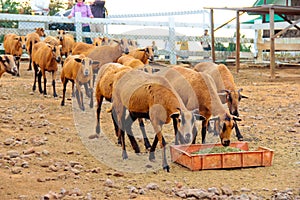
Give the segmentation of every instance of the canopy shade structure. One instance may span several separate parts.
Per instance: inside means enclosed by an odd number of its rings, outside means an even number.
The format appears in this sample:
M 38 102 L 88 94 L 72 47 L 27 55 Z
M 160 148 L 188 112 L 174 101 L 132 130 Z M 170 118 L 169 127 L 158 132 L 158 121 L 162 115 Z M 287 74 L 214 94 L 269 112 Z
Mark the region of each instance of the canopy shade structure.
M 256 20 L 262 20 L 263 18 L 263 16 L 261 15 L 258 17 L 254 18 L 254 19 L 243 22 L 241 23 L 244 24 L 254 24 Z M 274 22 L 284 22 L 285 20 L 281 17 L 278 15 L 274 15 Z M 266 23 L 270 22 L 270 19 L 269 14 L 264 15 L 266 16 L 265 20 L 267 21 L 265 21 Z
M 262 15 L 269 14 L 269 18 L 270 40 L 270 68 L 271 78 L 274 79 L 275 77 L 275 39 L 279 36 L 284 33 L 289 29 L 295 27 L 300 32 L 300 27 L 296 25 L 300 23 L 300 19 L 293 22 L 289 20 L 286 16 L 292 16 L 290 15 L 300 16 L 300 6 L 289 6 L 269 5 L 263 4 L 265 5 L 253 7 L 235 8 L 227 8 L 229 7 L 221 8 L 205 8 L 210 9 L 211 17 L 211 29 L 212 51 L 212 59 L 215 63 L 215 52 L 214 43 L 215 45 L 214 36 L 214 16 L 213 18 L 214 9 L 231 10 L 236 12 L 236 69 L 238 73 L 240 65 L 240 13 L 252 13 L 258 15 Z M 285 28 L 279 32 L 275 34 L 274 25 L 275 22 L 274 17 L 276 13 L 278 15 L 290 24 Z
M 253 5 L 253 7 L 260 6 L 264 5 L 265 4 L 282 5 L 286 5 L 287 7 L 286 2 L 286 0 L 257 0 Z

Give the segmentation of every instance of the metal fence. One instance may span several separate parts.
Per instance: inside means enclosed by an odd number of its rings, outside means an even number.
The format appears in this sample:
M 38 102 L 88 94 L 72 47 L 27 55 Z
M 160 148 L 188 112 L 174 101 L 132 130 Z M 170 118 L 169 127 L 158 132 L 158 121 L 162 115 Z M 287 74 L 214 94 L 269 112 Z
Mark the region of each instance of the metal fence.
M 9 33 L 15 33 L 19 35 L 25 35 L 28 33 L 33 32 L 35 27 L 43 27 L 47 35 L 57 35 L 57 30 L 50 30 L 49 27 L 55 23 L 74 26 L 75 30 L 69 32 L 74 35 L 77 41 L 82 41 L 84 37 L 88 37 L 92 38 L 97 37 L 106 37 L 119 39 L 124 38 L 135 40 L 142 46 L 146 44 L 151 45 L 152 41 L 155 41 L 159 47 L 158 54 L 165 55 L 165 58 L 169 58 L 171 64 L 176 64 L 178 58 L 184 58 L 189 59 L 196 58 L 200 59 L 203 58 L 210 57 L 210 51 L 203 51 L 200 42 L 204 39 L 200 36 L 204 29 L 209 29 L 210 24 L 205 21 L 209 21 L 209 13 L 205 10 L 197 10 L 193 11 L 172 12 L 160 13 L 137 14 L 119 15 L 112 15 L 107 18 L 83 18 L 76 16 L 73 18 L 69 19 L 63 16 L 37 16 L 17 14 L 0 14 L 0 36 Z M 82 32 L 82 25 L 83 23 L 103 25 L 105 30 L 103 33 L 93 32 Z M 174 17 L 179 16 L 186 16 L 190 15 L 197 16 L 201 22 L 197 23 L 183 22 L 177 22 Z M 235 43 L 235 38 L 215 37 L 215 43 Z M 180 50 L 180 42 L 187 41 L 189 45 L 189 50 L 185 51 Z M 2 24 L 5 22 L 11 22 L 15 23 L 15 28 L 3 28 Z M 154 19 L 157 17 L 165 17 L 164 21 L 150 21 L 147 19 Z M 242 42 L 247 43 L 253 43 L 253 39 L 241 38 Z M 130 29 L 133 31 L 128 31 L 124 33 L 115 33 L 119 29 Z M 194 33 L 194 35 L 180 34 L 180 30 L 184 30 L 185 32 Z M 223 59 L 224 55 L 227 56 L 227 53 L 219 53 L 219 59 Z M 166 46 L 168 43 L 168 49 Z

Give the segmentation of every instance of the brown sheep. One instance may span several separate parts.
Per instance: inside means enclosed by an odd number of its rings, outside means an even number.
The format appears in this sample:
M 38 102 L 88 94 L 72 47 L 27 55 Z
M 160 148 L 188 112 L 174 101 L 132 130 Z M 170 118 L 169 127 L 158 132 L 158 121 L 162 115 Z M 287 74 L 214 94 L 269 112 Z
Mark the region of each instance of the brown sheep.
M 94 107 L 93 106 L 93 87 L 92 80 L 93 76 L 92 65 L 94 62 L 95 64 L 99 61 L 94 61 L 82 54 L 80 55 L 69 55 L 65 61 L 61 74 L 61 79 L 63 86 L 63 97 L 61 102 L 61 106 L 64 106 L 66 89 L 68 81 L 72 81 L 72 95 L 75 93 L 73 92 L 74 86 L 74 82 L 76 86 L 76 96 L 78 104 L 80 109 L 84 111 L 85 110 L 83 102 L 83 95 L 80 88 L 82 84 L 87 83 L 89 84 L 90 100 L 90 108 Z
M 121 76 L 116 74 L 120 72 L 125 71 L 132 70 L 132 68 L 128 66 L 125 66 L 121 64 L 117 63 L 107 63 L 101 67 L 98 73 L 96 82 L 95 87 L 96 85 L 95 91 L 95 95 L 97 103 L 97 118 L 96 133 L 99 134 L 100 132 L 100 116 L 102 103 L 104 99 L 104 97 L 107 101 L 111 102 L 112 94 L 112 87 L 117 77 Z
M 8 34 L 4 36 L 3 47 L 4 45 L 5 54 L 13 55 L 14 56 L 16 60 L 16 64 L 18 69 L 18 73 L 17 76 L 20 76 L 20 68 L 19 70 L 20 65 L 20 61 L 23 51 L 26 47 L 26 45 L 25 36 L 19 36 L 15 34 Z
M 34 68 L 35 73 L 34 74 L 34 78 L 33 91 L 37 90 L 36 89 L 36 81 L 37 77 L 38 79 L 39 92 L 45 94 L 43 95 L 47 95 L 46 86 L 47 81 L 45 72 L 51 72 L 52 74 L 52 78 L 53 96 L 57 98 L 57 94 L 55 89 L 55 85 L 56 73 L 58 69 L 57 62 L 58 64 L 61 60 L 61 45 L 57 46 L 48 44 L 44 42 L 39 42 L 35 44 L 34 45 L 32 49 L 32 61 Z M 41 79 L 43 76 L 44 86 L 44 91 L 42 90 Z
M 202 128 L 201 132 L 202 136 L 202 143 L 205 143 L 206 133 L 208 122 L 211 116 L 218 116 L 220 126 L 217 126 L 221 141 L 222 145 L 227 146 L 230 144 L 230 138 L 232 130 L 235 124 L 235 120 L 241 120 L 236 117 L 231 115 L 223 106 L 218 96 L 215 84 L 212 78 L 208 75 L 204 73 L 199 72 L 180 66 L 175 66 L 161 73 L 168 79 L 170 83 L 178 93 L 182 99 L 188 110 L 192 110 L 198 108 L 200 114 L 206 118 L 202 123 Z
M 118 57 L 117 63 L 119 63 L 124 65 L 129 66 L 133 68 L 140 68 L 144 67 L 144 63 L 141 60 L 137 59 L 130 55 L 122 55 L 119 59 Z
M 130 51 L 128 54 L 129 55 L 133 56 L 135 58 L 139 59 L 145 64 L 149 64 L 149 60 L 152 61 L 154 60 L 154 55 L 153 48 L 150 46 L 147 47 L 142 49 L 138 49 Z
M 151 123 L 156 134 L 153 144 L 151 147 L 150 152 L 149 159 L 154 160 L 154 152 L 158 141 L 163 149 L 162 154 L 163 162 L 162 160 L 163 169 L 169 172 L 169 167 L 167 162 L 165 149 L 166 143 L 162 134 L 162 128 L 163 124 L 166 124 L 173 120 L 173 125 L 176 137 L 178 137 L 183 144 L 187 144 L 192 142 L 193 138 L 196 134 L 195 119 L 193 111 L 188 111 L 176 92 L 166 79 L 162 76 L 149 74 L 139 70 L 130 70 L 114 83 L 112 93 L 113 105 L 111 109 L 118 126 L 116 129 L 121 140 L 122 148 L 122 155 L 123 159 L 127 159 L 128 157 L 125 146 L 124 134 L 124 130 L 126 130 L 127 134 L 131 139 L 129 140 L 134 140 L 133 134 L 131 128 L 132 123 L 138 118 L 145 118 L 150 119 Z M 126 110 L 129 110 L 129 116 L 125 117 Z
M 107 63 L 100 68 L 97 78 L 96 85 L 95 93 L 97 104 L 97 110 L 96 114 L 97 118 L 96 125 L 96 131 L 97 135 L 93 135 L 89 138 L 93 138 L 97 137 L 101 130 L 100 127 L 100 120 L 101 108 L 104 97 L 107 101 L 111 102 L 112 96 L 112 87 L 114 82 L 119 79 L 122 75 L 132 69 L 133 68 L 129 66 L 125 66 L 118 63 Z M 148 149 L 151 147 L 145 131 L 143 120 L 139 118 L 140 119 L 138 119 L 141 131 L 143 135 L 145 148 Z M 139 152 L 139 149 L 136 151 Z M 114 119 L 113 122 L 115 123 Z M 120 143 L 120 141 L 117 142 Z
M 239 103 L 242 98 L 249 98 L 241 94 L 242 88 L 238 89 L 237 88 L 232 74 L 228 68 L 223 64 L 218 65 L 212 62 L 202 62 L 204 63 L 199 63 L 192 68 L 196 71 L 201 72 L 203 72 L 209 74 L 213 79 L 215 83 L 217 88 L 217 92 L 220 93 L 226 92 L 225 97 L 226 98 L 222 98 L 223 94 L 220 98 L 223 104 L 227 103 L 229 110 L 232 115 L 239 116 L 238 107 Z M 243 137 L 240 132 L 236 123 L 235 129 L 238 140 L 242 141 Z
M 72 48 L 72 55 L 79 55 L 81 54 L 88 55 L 90 51 L 91 51 L 96 47 L 92 44 L 90 44 L 83 42 L 76 42 Z
M 116 62 L 118 58 L 122 56 L 123 53 L 127 53 L 129 52 L 127 40 L 123 39 L 119 40 L 121 41 L 115 40 L 114 41 L 118 44 L 113 46 L 112 45 L 108 45 L 98 46 L 94 48 L 91 52 L 89 52 L 87 56 L 89 57 L 93 60 L 99 60 L 100 64 L 101 65 L 95 65 L 93 66 L 94 74 L 97 74 L 101 66 L 107 63 L 114 62 Z M 94 76 L 94 80 L 95 82 L 95 78 Z
M 46 43 L 48 43 L 52 45 L 60 45 L 60 43 L 57 37 L 51 36 L 47 36 L 43 41 Z
M 119 40 L 121 41 L 115 40 L 114 41 L 118 44 L 113 46 L 112 45 L 108 45 L 98 46 L 93 49 L 88 55 L 91 59 L 100 59 L 100 67 L 105 64 L 111 62 L 116 62 L 118 58 L 122 56 L 123 53 L 127 53 L 126 54 L 129 52 L 127 40 L 123 39 Z M 98 69 L 98 67 L 94 68 L 97 69 Z
M 34 44 L 40 41 L 40 37 L 44 37 L 46 36 L 44 32 L 44 29 L 42 28 L 36 28 L 35 31 L 36 32 L 28 33 L 25 38 L 26 42 L 26 49 L 29 56 L 29 65 L 28 70 L 32 70 L 32 49 Z
M 0 79 L 3 74 L 4 73 L 6 72 L 14 76 L 18 74 L 18 69 L 15 62 L 15 57 L 12 55 L 0 55 Z
M 61 47 L 62 45 L 61 56 L 65 56 L 66 59 L 72 52 L 72 49 L 75 43 L 74 37 L 63 30 L 59 30 L 58 28 L 57 32 L 58 30 L 58 38 L 60 42 Z M 61 60 L 61 63 L 63 67 L 63 60 Z

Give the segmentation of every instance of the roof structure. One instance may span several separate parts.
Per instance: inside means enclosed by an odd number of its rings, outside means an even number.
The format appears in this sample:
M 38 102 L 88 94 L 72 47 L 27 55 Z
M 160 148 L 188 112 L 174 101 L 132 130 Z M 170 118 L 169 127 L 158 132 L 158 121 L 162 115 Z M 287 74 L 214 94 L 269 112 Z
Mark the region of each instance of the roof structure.
M 275 38 L 279 36 L 285 32 L 289 29 L 293 27 L 297 28 L 300 32 L 300 28 L 296 25 L 300 23 L 300 19 L 293 22 L 289 20 L 286 16 L 293 15 L 300 15 L 300 6 L 288 6 L 272 5 L 264 4 L 264 5 L 253 7 L 231 8 L 205 8 L 210 9 L 211 13 L 211 26 L 212 48 L 212 58 L 215 63 L 214 35 L 214 27 L 213 10 L 217 9 L 226 10 L 231 10 L 237 12 L 236 19 L 236 64 L 237 72 L 239 71 L 240 61 L 239 63 L 240 57 L 240 22 L 239 18 L 241 12 L 243 12 L 260 15 L 269 14 L 270 41 L 270 66 L 271 78 L 274 79 L 275 77 Z M 281 31 L 275 34 L 274 27 L 274 19 L 275 14 L 279 15 L 282 18 L 290 24 L 290 25 L 285 28 Z

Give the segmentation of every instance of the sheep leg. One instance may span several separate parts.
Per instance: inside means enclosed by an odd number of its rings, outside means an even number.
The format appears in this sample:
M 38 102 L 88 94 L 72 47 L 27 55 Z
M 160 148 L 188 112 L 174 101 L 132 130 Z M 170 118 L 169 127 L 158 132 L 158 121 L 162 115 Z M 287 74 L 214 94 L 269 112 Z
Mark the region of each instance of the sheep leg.
M 54 97 L 57 97 L 56 88 L 55 77 L 56 79 L 56 72 L 52 72 L 52 80 L 53 94 Z
M 89 88 L 90 92 L 89 95 L 90 93 L 90 105 L 89 103 L 90 108 L 93 108 L 94 103 L 93 100 L 93 89 L 91 87 Z
M 42 77 L 42 73 L 40 70 L 38 73 L 38 83 L 39 91 L 42 95 L 43 92 L 41 82 Z
M 133 137 L 132 126 L 133 122 L 138 118 L 134 116 L 130 114 L 129 114 L 126 119 L 125 122 L 125 129 L 128 137 L 132 146 L 135 151 L 135 153 L 140 153 L 140 149 L 136 141 L 134 135 Z
M 243 137 L 242 134 L 241 134 L 236 121 L 235 122 L 235 127 L 234 125 L 236 133 L 236 137 L 237 137 L 239 141 L 243 141 Z
M 81 86 L 79 81 L 77 79 L 75 82 L 77 94 L 78 94 L 77 97 L 77 101 L 79 105 L 80 109 L 84 111 L 85 110 L 83 100 L 83 94 L 81 90 Z
M 166 170 L 168 173 L 170 170 L 170 168 L 167 162 L 166 153 L 166 143 L 164 138 L 162 135 L 162 149 L 163 147 L 162 156 L 162 160 L 163 158 L 162 162 L 163 170 Z M 158 138 L 157 134 L 156 134 L 152 145 L 150 150 L 149 159 L 151 161 L 155 161 L 155 152 L 154 154 L 158 141 L 159 141 Z
M 79 108 L 83 111 L 84 111 L 84 107 L 82 101 L 81 103 L 82 96 L 82 92 L 79 90 L 78 89 L 76 86 L 75 97 L 76 95 L 77 102 L 79 106 Z
M 44 89 L 43 94 L 46 95 L 47 95 L 47 88 L 46 90 L 47 79 L 45 75 L 42 77 L 44 77 L 43 81 L 44 79 Z
M 88 86 L 88 83 L 85 83 L 83 84 L 85 89 L 86 95 L 88 98 L 91 98 L 92 96 L 90 89 Z
M 103 100 L 104 97 L 101 95 L 99 99 L 97 99 L 97 105 L 96 118 L 97 116 L 96 120 L 97 118 L 96 125 L 96 133 L 99 134 L 100 132 L 100 119 L 101 107 Z M 113 117 L 112 117 L 114 125 L 115 125 L 115 129 L 116 128 L 115 121 Z
M 16 59 L 16 63 L 18 72 L 17 71 L 17 76 L 20 77 L 20 69 L 19 71 L 20 65 L 20 57 Z
M 32 89 L 34 92 L 36 89 L 36 81 L 38 74 L 38 67 L 36 66 L 34 66 L 34 83 Z
M 120 138 L 122 146 L 122 157 L 124 160 L 128 159 L 128 155 L 126 149 L 125 142 L 124 131 L 121 129 L 119 129 L 120 133 Z
M 151 147 L 148 137 L 147 137 L 144 124 L 143 119 L 139 118 L 138 117 L 139 125 L 140 129 L 142 133 L 144 141 L 144 145 L 147 150 L 151 148 Z
M 29 66 L 27 70 L 27 71 L 31 71 L 32 69 L 32 59 L 30 55 L 29 62 Z
M 65 81 L 63 83 L 63 95 L 61 103 L 61 106 L 64 106 L 65 104 L 65 97 L 66 89 L 68 81 L 69 80 L 65 78 Z
M 155 161 L 155 150 L 158 142 L 158 138 L 156 134 L 154 140 L 150 149 L 149 158 L 150 161 Z
M 70 81 L 72 82 L 72 97 L 75 97 L 74 89 L 75 87 L 74 81 Z
M 201 134 L 202 138 L 202 144 L 205 144 L 206 133 L 207 125 L 208 121 L 206 120 L 202 122 Z
M 124 133 L 125 121 L 125 119 L 126 111 L 124 107 L 121 108 L 123 109 L 118 111 L 120 112 L 115 111 L 111 112 L 117 115 L 113 116 L 114 119 L 118 119 L 118 138 L 121 142 L 122 148 L 122 158 L 125 159 L 123 160 L 128 159 L 128 155 L 126 149 Z M 118 117 L 118 114 L 121 114 L 121 116 L 119 115 Z M 116 117 L 118 118 L 115 118 Z
M 113 108 L 111 112 L 112 120 L 114 125 L 115 133 L 118 139 L 118 142 L 117 143 L 121 145 L 121 141 L 119 135 L 118 131 L 119 133 L 119 127 L 117 121 L 115 117 L 116 117 L 116 114 L 114 109 Z M 101 112 L 101 107 L 100 110 Z M 100 125 L 98 126 L 100 127 Z M 98 129 L 100 130 L 100 128 Z M 103 97 L 102 98 L 103 100 Z
M 166 143 L 164 137 L 162 137 L 162 147 L 163 145 L 162 149 L 163 147 L 162 156 L 162 160 L 163 158 L 162 162 L 163 170 L 168 171 L 166 172 L 170 172 L 170 168 L 167 162 L 166 153 Z

